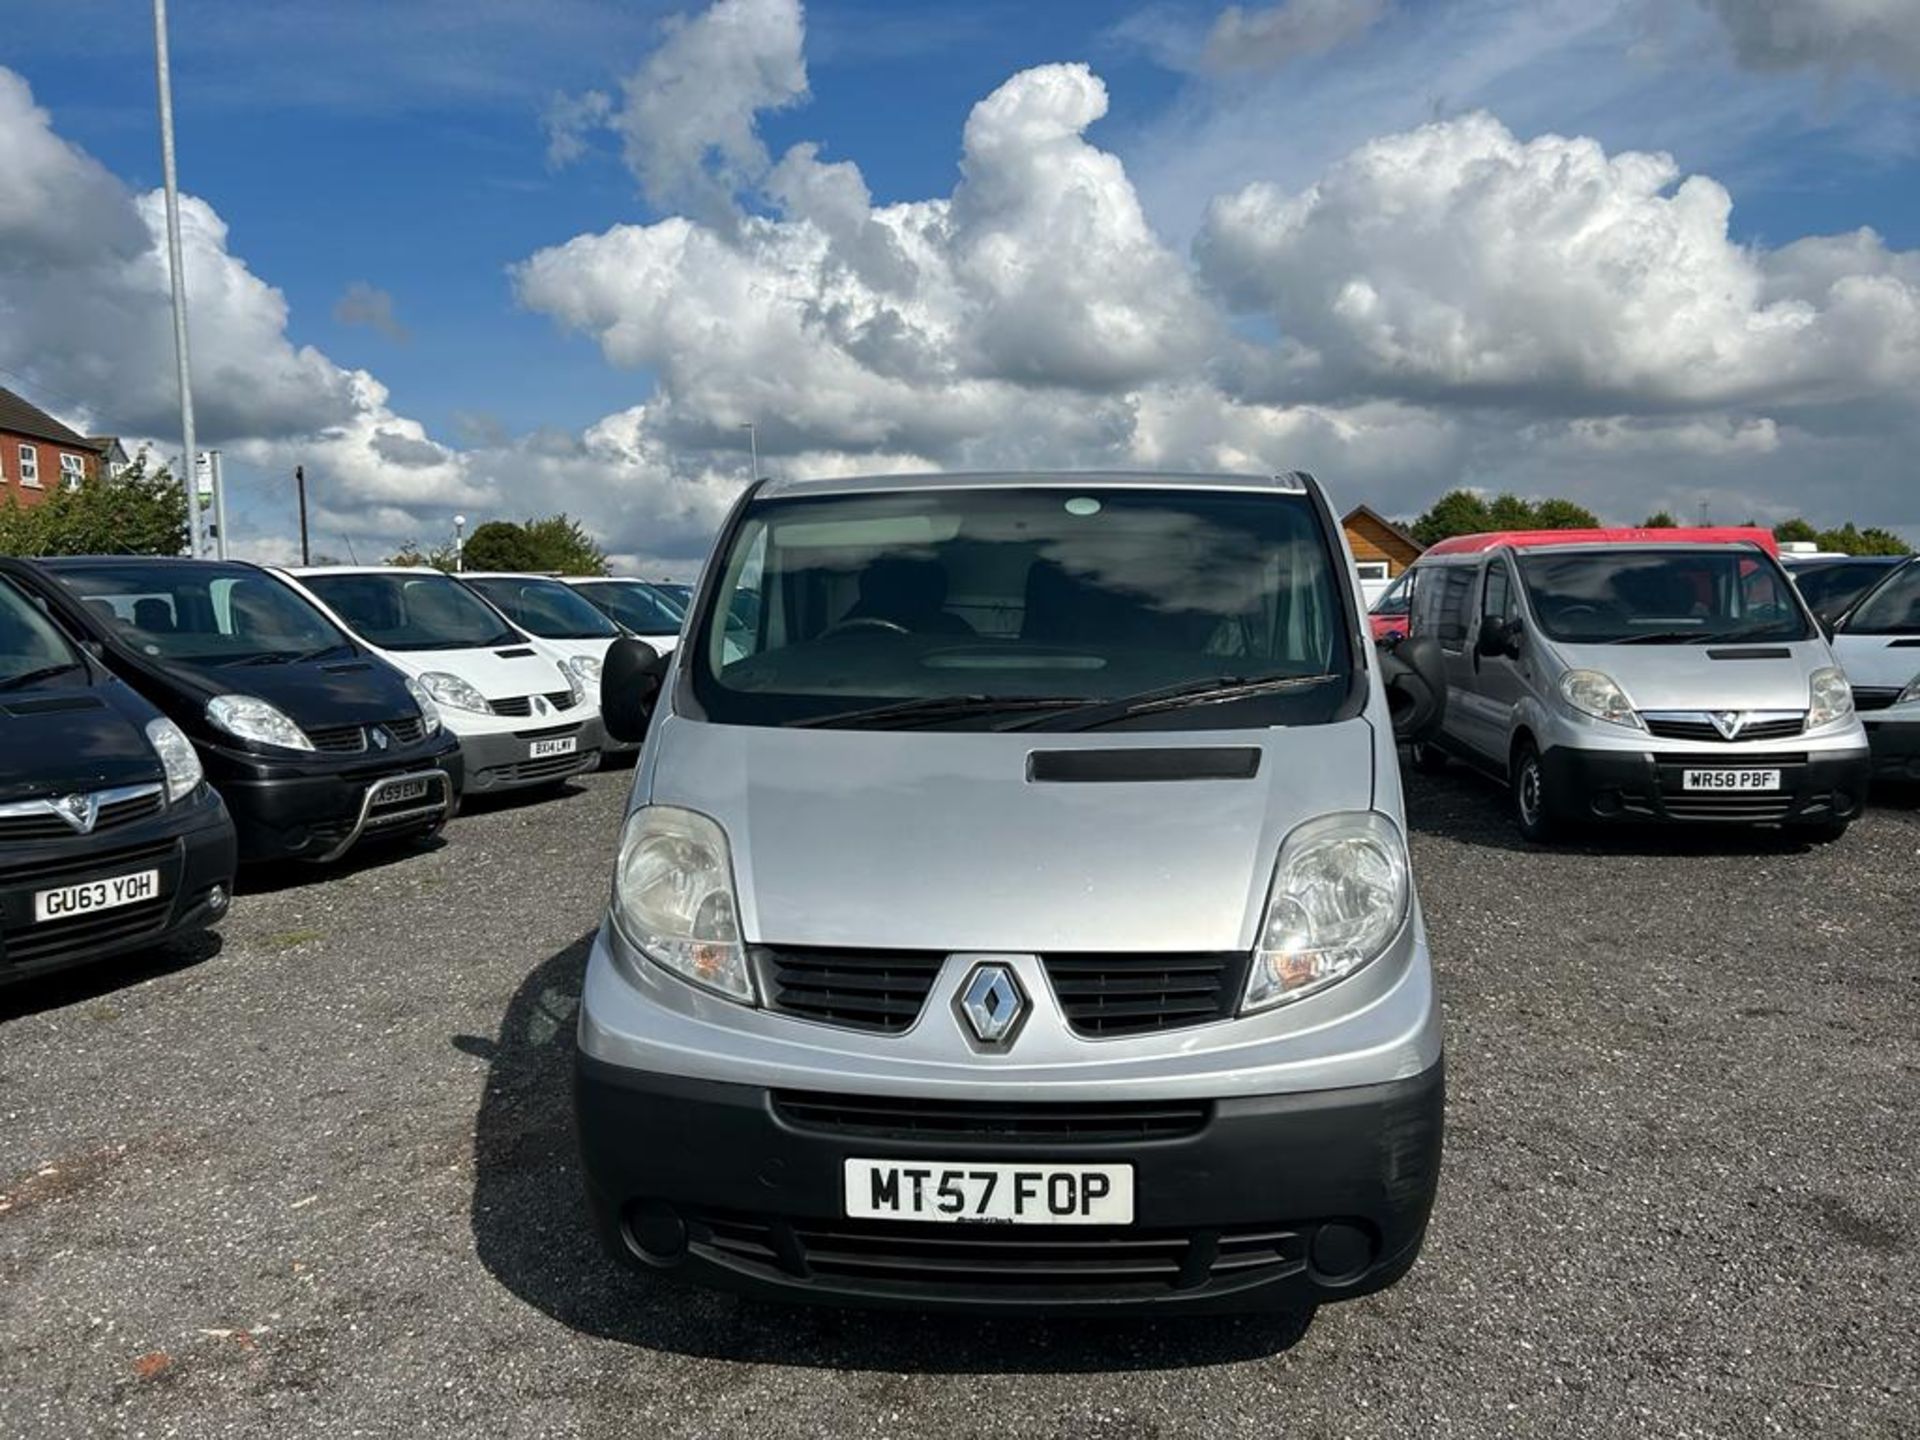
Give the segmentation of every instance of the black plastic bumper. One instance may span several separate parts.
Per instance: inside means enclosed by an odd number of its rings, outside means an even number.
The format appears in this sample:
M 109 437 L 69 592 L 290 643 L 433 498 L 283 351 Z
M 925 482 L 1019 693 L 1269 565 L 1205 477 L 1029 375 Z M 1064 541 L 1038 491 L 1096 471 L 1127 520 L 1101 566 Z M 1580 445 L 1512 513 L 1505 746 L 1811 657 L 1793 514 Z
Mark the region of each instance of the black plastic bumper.
M 218 795 L 204 786 L 196 796 L 167 808 L 152 820 L 71 840 L 9 846 L 0 866 L 0 984 L 159 945 L 175 936 L 203 928 L 222 918 L 230 902 L 236 864 L 236 831 Z M 35 921 L 34 895 L 44 891 L 149 871 L 158 871 L 159 893 L 153 900 L 66 918 Z
M 1871 749 L 1873 775 L 1879 779 L 1920 781 L 1920 723 L 1876 720 L 1869 717 L 1864 719 Z
M 436 770 L 447 774 L 452 792 L 438 814 L 424 814 L 405 825 L 372 828 L 363 835 L 396 838 L 431 833 L 455 813 L 463 782 L 463 764 L 458 741 L 445 730 L 432 743 L 344 760 L 318 757 L 299 761 L 266 760 L 244 752 L 201 748 L 209 778 L 225 798 L 238 832 L 241 863 L 331 858 L 359 822 L 370 786 L 382 779 Z
M 612 1255 L 630 1264 L 769 1299 L 925 1310 L 1134 1313 L 1180 1310 L 1208 1313 L 1302 1308 L 1373 1292 L 1399 1279 L 1418 1255 L 1435 1192 L 1441 1155 L 1444 1097 L 1443 1066 L 1408 1080 L 1338 1091 L 1214 1100 L 1191 1132 L 1152 1140 L 859 1131 L 796 1121 L 791 1091 L 645 1075 L 581 1057 L 576 1068 L 576 1115 L 589 1201 L 597 1230 Z M 1059 1164 L 1124 1162 L 1134 1167 L 1134 1223 L 1123 1226 L 1055 1226 L 851 1220 L 843 1213 L 843 1172 L 847 1158 Z
M 1866 751 L 1823 753 L 1796 752 L 1717 754 L 1705 751 L 1632 753 L 1555 747 L 1541 755 L 1547 802 L 1557 817 L 1570 822 L 1822 824 L 1854 818 L 1864 806 L 1871 766 Z M 1685 769 L 1774 768 L 1781 772 L 1780 790 L 1689 792 L 1682 788 Z

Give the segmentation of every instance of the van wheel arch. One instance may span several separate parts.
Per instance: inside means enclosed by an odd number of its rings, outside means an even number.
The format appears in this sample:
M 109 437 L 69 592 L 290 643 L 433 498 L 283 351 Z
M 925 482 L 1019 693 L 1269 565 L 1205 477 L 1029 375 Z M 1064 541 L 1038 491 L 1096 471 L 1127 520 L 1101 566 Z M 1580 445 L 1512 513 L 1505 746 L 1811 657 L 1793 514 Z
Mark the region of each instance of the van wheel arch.
M 1545 771 L 1538 746 L 1531 731 L 1523 727 L 1515 733 L 1510 748 L 1508 771 L 1509 789 L 1516 826 L 1527 841 L 1538 844 L 1549 843 L 1560 830 L 1552 802 L 1546 791 Z

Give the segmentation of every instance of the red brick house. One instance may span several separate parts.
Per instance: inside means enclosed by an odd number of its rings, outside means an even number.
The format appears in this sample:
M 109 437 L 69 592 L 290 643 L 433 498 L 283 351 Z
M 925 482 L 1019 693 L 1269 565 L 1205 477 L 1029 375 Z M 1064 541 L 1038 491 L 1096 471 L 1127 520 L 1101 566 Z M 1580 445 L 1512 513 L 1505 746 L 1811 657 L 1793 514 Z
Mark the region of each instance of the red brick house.
M 36 504 L 55 487 L 64 484 L 77 485 L 82 478 L 95 473 L 101 460 L 102 447 L 9 390 L 0 387 L 0 503 Z

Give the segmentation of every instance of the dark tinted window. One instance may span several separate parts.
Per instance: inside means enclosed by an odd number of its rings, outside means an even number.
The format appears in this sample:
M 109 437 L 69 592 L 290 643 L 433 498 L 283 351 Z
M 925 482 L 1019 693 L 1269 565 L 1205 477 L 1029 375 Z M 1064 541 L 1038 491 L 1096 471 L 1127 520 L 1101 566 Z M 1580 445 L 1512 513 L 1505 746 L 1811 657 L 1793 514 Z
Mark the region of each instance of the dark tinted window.
M 1708 642 L 1730 640 L 1795 640 L 1808 638 L 1809 628 L 1791 583 L 1771 558 L 1758 551 L 1738 549 L 1612 549 L 1565 553 L 1524 553 L 1519 556 L 1520 574 L 1539 625 L 1551 638 L 1578 643 L 1612 643 L 1629 640 L 1665 643 Z
M 969 695 L 1096 700 L 1222 676 L 1348 676 L 1350 660 L 1327 538 L 1311 501 L 1295 494 L 1139 487 L 938 489 L 930 486 L 892 493 L 765 500 L 747 514 L 719 564 L 718 592 L 692 645 L 695 692 L 718 721 L 773 723 L 846 710 L 850 705 Z M 1327 718 L 1345 697 L 1346 685 L 1329 681 L 1274 698 L 1292 724 Z
M 64 636 L 41 611 L 37 604 L 9 581 L 0 578 L 0 686 L 31 682 L 29 678 L 78 667 L 78 658 Z
M 1920 562 L 1911 562 L 1897 572 L 1861 602 L 1846 626 L 1848 633 L 1885 634 L 1920 633 Z
M 1458 650 L 1464 646 L 1469 627 L 1470 603 L 1476 572 L 1472 566 L 1463 564 L 1444 567 L 1433 587 L 1436 593 L 1437 617 L 1435 634 L 1442 648 Z
M 476 577 L 465 581 L 521 628 L 539 637 L 555 639 L 589 639 L 614 638 L 619 629 L 574 589 L 556 580 L 532 577 Z
M 303 582 L 363 638 L 380 648 L 401 651 L 493 647 L 517 644 L 523 637 L 504 625 L 497 614 L 462 585 L 437 572 L 417 573 L 325 573 L 301 577 Z
M 253 568 L 212 563 L 147 564 L 132 560 L 123 565 L 79 567 L 55 572 L 60 583 L 83 603 L 101 625 L 144 654 L 160 658 L 212 664 L 282 660 L 321 654 L 346 643 L 344 635 L 304 597 L 274 577 Z
M 578 592 L 584 599 L 626 628 L 641 636 L 673 635 L 679 631 L 683 616 L 652 587 L 638 581 L 609 581 L 580 586 Z
M 1803 597 L 1815 613 L 1829 619 L 1835 618 L 1876 584 L 1891 573 L 1892 565 L 1882 562 L 1840 562 L 1794 571 L 1793 578 Z

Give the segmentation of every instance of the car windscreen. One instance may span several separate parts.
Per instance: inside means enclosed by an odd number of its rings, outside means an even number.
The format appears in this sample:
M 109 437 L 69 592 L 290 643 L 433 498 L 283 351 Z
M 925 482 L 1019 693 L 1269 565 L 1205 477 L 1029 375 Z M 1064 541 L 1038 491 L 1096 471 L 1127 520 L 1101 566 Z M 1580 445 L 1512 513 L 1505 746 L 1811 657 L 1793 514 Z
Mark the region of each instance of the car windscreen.
M 320 657 L 349 643 L 341 631 L 304 597 L 278 579 L 251 567 L 203 563 L 154 565 L 131 562 L 54 571 L 58 581 L 90 611 L 102 627 L 142 654 L 161 659 L 211 665 L 281 663 Z
M 619 628 L 571 587 L 552 579 L 519 577 L 477 577 L 465 581 L 521 628 L 541 638 L 575 640 L 610 639 L 618 636 Z
M 1371 606 L 1370 613 L 1377 616 L 1403 616 L 1410 613 L 1414 580 L 1414 572 L 1410 570 L 1397 577 Z
M 1830 619 L 1836 617 L 1891 572 L 1892 565 L 1881 561 L 1853 561 L 1814 566 L 1792 572 L 1792 578 L 1815 615 Z
M 579 593 L 595 606 L 634 633 L 643 636 L 675 635 L 680 629 L 684 617 L 650 586 L 637 581 L 611 581 L 582 586 Z
M 36 602 L 11 582 L 0 577 L 0 689 L 20 687 L 83 668 L 77 654 L 57 627 L 41 612 Z
M 368 643 L 393 652 L 497 647 L 521 643 L 522 637 L 506 626 L 492 609 L 455 581 L 436 572 L 424 574 L 374 573 L 345 573 L 303 576 L 302 581 Z
M 1742 641 L 1794 641 L 1808 638 L 1811 630 L 1789 580 L 1768 555 L 1752 549 L 1611 548 L 1567 553 L 1521 552 L 1516 559 L 1536 621 L 1550 638 L 1571 643 L 1672 643 Z
M 1845 631 L 1851 634 L 1920 634 L 1920 561 L 1911 561 L 1886 579 L 1859 604 L 1847 621 Z
M 727 723 L 829 722 L 858 708 L 960 700 L 982 711 L 937 722 L 982 728 L 998 723 L 993 703 L 1091 705 L 1214 681 L 1293 681 L 1241 706 L 1210 708 L 1223 724 L 1316 724 L 1332 718 L 1347 696 L 1352 662 L 1332 547 L 1320 514 L 1304 494 L 1141 486 L 939 488 L 931 485 L 887 493 L 768 499 L 751 506 L 733 529 L 715 594 L 703 599 L 690 682 L 712 719 Z

